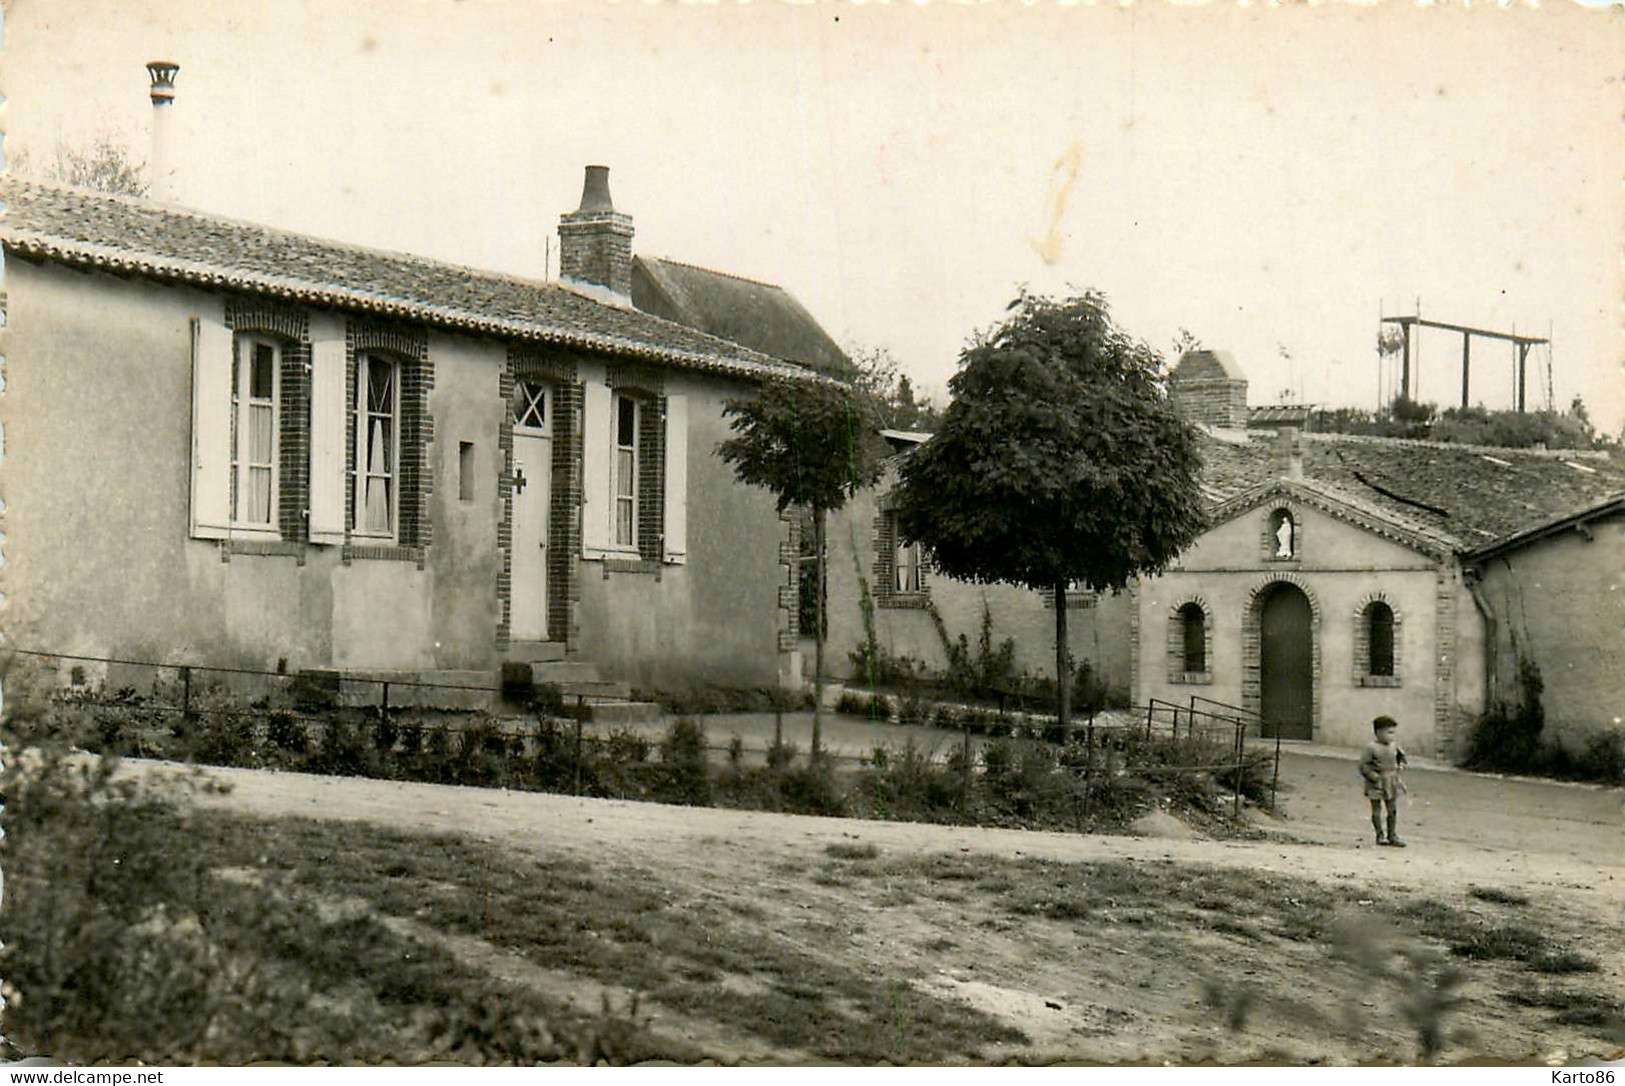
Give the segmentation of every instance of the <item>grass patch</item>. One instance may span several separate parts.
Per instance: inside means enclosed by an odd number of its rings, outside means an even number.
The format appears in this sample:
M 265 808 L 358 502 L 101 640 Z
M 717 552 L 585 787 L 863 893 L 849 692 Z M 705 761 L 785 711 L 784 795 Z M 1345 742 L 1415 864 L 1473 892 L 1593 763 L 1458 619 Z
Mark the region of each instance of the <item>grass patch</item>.
M 1529 905 L 1530 899 L 1525 895 L 1518 892 L 1496 887 L 1488 887 L 1472 886 L 1469 891 L 1469 895 L 1476 899 L 1490 903 L 1521 907 Z
M 1401 906 L 1398 912 L 1417 924 L 1423 934 L 1443 942 L 1454 956 L 1476 961 L 1508 961 L 1520 963 L 1537 973 L 1556 975 L 1599 972 L 1601 963 L 1590 956 L 1556 944 L 1532 922 L 1512 924 L 1487 924 L 1471 914 L 1431 898 Z
M 870 860 L 879 856 L 879 848 L 871 842 L 852 843 L 842 842 L 835 842 L 826 846 L 824 852 L 830 857 L 840 860 Z
M 1569 950 L 1560 950 L 1541 954 L 1529 961 L 1530 968 L 1537 972 L 1553 975 L 1598 973 L 1601 967 L 1599 961 L 1581 953 Z
M 878 980 L 867 970 L 840 965 L 771 932 L 749 914 L 708 897 L 683 901 L 665 891 L 655 872 L 546 857 L 532 860 L 450 836 L 420 836 L 374 827 L 286 819 L 277 823 L 279 849 L 269 861 L 286 879 L 322 894 L 359 896 L 381 914 L 408 917 L 443 931 L 475 936 L 524 954 L 541 965 L 632 989 L 679 1013 L 719 1023 L 777 1046 L 835 1060 L 916 1062 L 960 1055 L 975 1058 L 985 1044 L 1023 1040 L 1021 1033 L 976 1010 L 917 990 L 901 980 Z M 200 821 L 194 832 L 215 864 L 230 865 L 259 854 L 265 827 L 255 821 L 221 815 Z M 730 976 L 766 979 L 766 991 L 739 992 L 715 979 Z M 797 864 L 792 870 L 816 881 L 837 879 L 852 868 L 814 871 Z M 453 895 L 428 892 L 432 884 L 459 887 Z
M 183 786 L 113 779 L 108 764 L 46 760 L 6 774 L 6 944 L 0 968 L 17 993 L 6 1014 L 8 1039 L 23 1052 L 42 1052 L 73 1062 L 213 1063 L 359 1061 L 502 1063 L 693 1058 L 690 1049 L 656 1045 L 627 1010 L 582 1015 L 523 986 L 497 982 L 437 945 L 398 933 L 371 914 L 325 909 L 284 872 L 259 867 L 265 848 L 263 827 L 224 850 L 202 817 L 188 814 Z M 416 879 L 422 859 L 402 852 L 378 856 L 377 883 L 397 888 Z M 326 850 L 319 862 L 340 875 L 349 851 Z M 248 880 L 222 877 L 221 867 L 254 872 Z M 345 893 L 342 876 L 330 888 Z
M 1557 1012 L 1552 1019 L 1555 1023 L 1588 1027 L 1608 1027 L 1625 1022 L 1625 1006 L 1615 999 L 1595 992 L 1552 986 L 1544 986 L 1534 990 L 1521 989 L 1502 993 L 1502 998 L 1509 1003 L 1520 1006 L 1553 1010 Z

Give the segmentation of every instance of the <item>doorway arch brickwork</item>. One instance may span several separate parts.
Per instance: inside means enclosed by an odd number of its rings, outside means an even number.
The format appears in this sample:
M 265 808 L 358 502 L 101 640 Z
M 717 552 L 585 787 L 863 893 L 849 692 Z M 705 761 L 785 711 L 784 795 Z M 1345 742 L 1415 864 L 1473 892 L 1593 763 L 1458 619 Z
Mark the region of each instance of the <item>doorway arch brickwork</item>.
M 1243 621 L 1243 645 L 1242 702 L 1245 709 L 1256 716 L 1262 712 L 1262 613 L 1265 594 L 1276 585 L 1287 584 L 1298 588 L 1308 600 L 1311 616 L 1311 671 L 1312 693 L 1311 726 L 1312 738 L 1319 738 L 1322 733 L 1322 642 L 1323 616 L 1321 604 L 1307 580 L 1296 572 L 1267 573 L 1249 589 Z

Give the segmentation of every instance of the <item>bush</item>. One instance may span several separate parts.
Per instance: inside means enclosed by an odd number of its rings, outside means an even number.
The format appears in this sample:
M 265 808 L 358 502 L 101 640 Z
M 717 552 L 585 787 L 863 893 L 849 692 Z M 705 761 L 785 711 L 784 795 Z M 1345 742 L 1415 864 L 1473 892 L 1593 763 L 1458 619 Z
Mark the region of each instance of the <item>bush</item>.
M 208 713 L 200 720 L 192 736 L 191 751 L 193 759 L 204 764 L 223 766 L 250 766 L 256 763 L 254 747 L 254 728 L 252 719 L 246 715 L 228 711 Z
M 792 741 L 785 741 L 778 738 L 767 750 L 766 759 L 769 770 L 782 771 L 788 769 L 793 763 L 798 753 L 798 746 Z
M 847 813 L 846 798 L 836 784 L 831 763 L 825 758 L 803 766 L 787 770 L 778 777 L 778 788 L 782 809 L 792 813 L 840 817 Z
M 323 723 L 321 740 L 316 750 L 308 755 L 302 768 L 310 772 L 343 776 L 368 776 L 370 765 L 364 741 L 359 729 L 351 722 L 341 719 L 330 719 Z
M 1096 673 L 1091 662 L 1085 659 L 1074 672 L 1072 691 L 1072 710 L 1081 716 L 1092 718 L 1106 707 L 1108 696 L 1106 684 Z
M 490 787 L 506 787 L 515 779 L 517 766 L 510 765 L 511 744 L 509 738 L 496 722 L 485 718 L 477 717 L 460 733 L 453 763 L 453 782 Z
M 643 734 L 624 728 L 613 728 L 601 742 L 602 749 L 609 758 L 619 763 L 630 765 L 646 763 L 653 748 L 651 741 Z
M 239 1062 L 285 1040 L 303 1005 L 260 970 L 244 970 L 210 944 L 210 917 L 183 907 L 218 897 L 201 852 L 174 846 L 186 831 L 176 804 L 185 796 L 182 784 L 113 779 L 113 760 L 74 764 L 51 753 L 5 773 L 8 831 L 5 843 L 7 937 L 0 966 L 12 991 L 6 1010 L 7 1035 L 26 1051 L 43 1051 L 69 1061 Z M 227 923 L 252 925 L 254 916 L 236 914 Z
M 1536 770 L 1541 736 L 1545 722 L 1543 706 L 1540 699 L 1544 684 L 1538 664 L 1523 658 L 1519 665 L 1520 702 L 1516 705 L 1500 704 L 1476 722 L 1464 763 L 1468 768 L 1515 772 L 1530 772 Z
M 400 727 L 396 720 L 386 712 L 377 721 L 373 726 L 372 733 L 375 749 L 382 755 L 388 755 L 393 751 L 400 736 Z
M 422 749 L 424 738 L 424 728 L 421 722 L 415 718 L 410 718 L 400 725 L 400 749 L 402 754 L 409 757 L 418 755 Z
M 931 755 L 910 740 L 875 770 L 867 792 L 873 795 L 878 813 L 883 817 L 936 817 L 960 805 L 963 777 L 934 765 Z
M 1580 775 L 1589 780 L 1612 784 L 1625 783 L 1625 733 L 1605 733 L 1594 736 L 1577 762 Z
M 658 797 L 664 801 L 699 806 L 709 805 L 711 801 L 711 784 L 705 735 L 703 728 L 688 719 L 679 719 L 672 724 L 661 743 L 661 774 Z
M 547 682 L 535 684 L 532 689 L 530 705 L 533 711 L 542 716 L 555 717 L 565 717 L 565 700 L 561 685 Z
M 1057 772 L 1056 754 L 1052 748 L 1040 743 L 1025 742 L 1007 749 L 1009 754 L 997 754 L 993 765 L 984 776 L 983 785 L 990 801 L 1000 812 L 1020 820 L 1029 820 L 1044 810 L 1061 793 L 1070 794 L 1069 781 Z M 988 748 L 984 748 L 983 761 L 986 766 Z M 989 749 L 1001 744 L 988 744 Z
M 308 750 L 308 736 L 302 723 L 290 711 L 272 711 L 267 720 L 267 742 L 274 748 L 287 754 L 302 755 Z
M 835 704 L 835 712 L 846 715 L 866 716 L 870 710 L 871 700 L 870 696 L 859 694 L 849 690 L 844 690 Z

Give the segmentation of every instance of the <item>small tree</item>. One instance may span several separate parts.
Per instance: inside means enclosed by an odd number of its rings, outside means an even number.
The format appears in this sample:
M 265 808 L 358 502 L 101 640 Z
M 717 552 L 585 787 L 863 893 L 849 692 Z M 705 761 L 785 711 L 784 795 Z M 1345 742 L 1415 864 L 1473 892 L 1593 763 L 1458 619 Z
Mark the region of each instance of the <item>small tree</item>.
M 1012 305 L 1013 315 L 989 334 L 972 339 L 950 384 L 953 399 L 935 436 L 904 461 L 898 511 L 900 532 L 930 549 L 937 569 L 960 580 L 1011 583 L 1053 593 L 1056 628 L 1056 673 L 1061 724 L 1069 723 L 1071 686 L 1066 634 L 1068 585 L 1078 583 L 1094 591 L 1120 590 L 1135 576 L 1159 571 L 1195 538 L 1205 523 L 1199 488 L 1200 463 L 1196 430 L 1178 414 L 1161 386 L 1157 353 L 1114 327 L 1103 296 L 1091 293 L 1059 300 L 1022 294 Z
M 740 482 L 768 489 L 776 495 L 780 513 L 796 505 L 811 508 L 815 539 L 816 612 L 815 635 L 815 703 L 812 756 L 820 752 L 825 628 L 826 513 L 840 509 L 856 491 L 878 481 L 886 447 L 865 416 L 860 400 L 849 387 L 828 382 L 782 379 L 769 382 L 755 399 L 729 399 L 724 406 L 736 436 L 719 444 L 718 454 L 733 467 Z
M 940 419 L 940 413 L 928 397 L 918 395 L 909 376 L 902 373 L 896 360 L 886 347 L 865 348 L 853 347 L 848 349 L 855 371 L 852 383 L 879 426 L 892 429 L 933 431 Z
M 36 168 L 36 162 L 24 151 L 10 156 L 10 169 L 19 176 L 30 177 L 122 195 L 146 196 L 149 188 L 145 173 L 145 163 L 135 157 L 129 149 L 105 133 L 87 147 L 75 147 L 59 143 L 51 160 Z

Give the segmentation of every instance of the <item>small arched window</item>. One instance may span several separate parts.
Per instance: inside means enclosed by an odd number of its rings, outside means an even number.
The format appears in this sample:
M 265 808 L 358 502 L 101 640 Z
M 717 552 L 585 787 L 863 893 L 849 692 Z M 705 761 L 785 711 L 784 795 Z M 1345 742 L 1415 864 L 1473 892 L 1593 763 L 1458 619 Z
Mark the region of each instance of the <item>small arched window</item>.
M 1207 671 L 1205 613 L 1199 604 L 1192 602 L 1182 606 L 1179 613 L 1182 631 L 1183 669 L 1186 673 L 1202 673 Z
M 1394 673 L 1394 614 L 1387 602 L 1373 601 L 1366 608 L 1364 618 L 1366 628 L 1368 651 L 1367 674 L 1379 677 L 1392 677 Z

